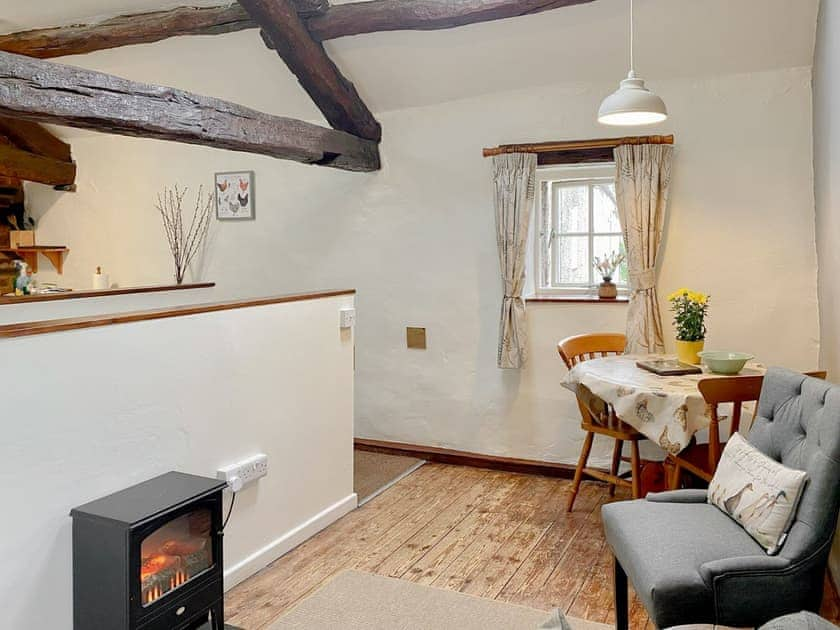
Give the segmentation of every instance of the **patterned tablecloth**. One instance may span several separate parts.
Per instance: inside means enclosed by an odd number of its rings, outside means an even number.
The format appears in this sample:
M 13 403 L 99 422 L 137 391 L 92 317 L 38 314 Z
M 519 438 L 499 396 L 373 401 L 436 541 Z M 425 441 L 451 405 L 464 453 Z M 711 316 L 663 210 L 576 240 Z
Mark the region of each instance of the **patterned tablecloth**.
M 637 367 L 636 362 L 641 359 L 674 359 L 669 355 L 623 355 L 589 360 L 579 363 L 568 374 L 566 385 L 575 391 L 578 384 L 583 384 L 596 395 L 613 406 L 618 417 L 667 451 L 676 454 L 688 446 L 693 435 L 709 426 L 710 419 L 705 402 L 697 387 L 699 380 L 717 376 L 706 371 L 702 374 L 662 377 Z M 762 364 L 750 361 L 740 375 L 763 374 L 766 370 Z

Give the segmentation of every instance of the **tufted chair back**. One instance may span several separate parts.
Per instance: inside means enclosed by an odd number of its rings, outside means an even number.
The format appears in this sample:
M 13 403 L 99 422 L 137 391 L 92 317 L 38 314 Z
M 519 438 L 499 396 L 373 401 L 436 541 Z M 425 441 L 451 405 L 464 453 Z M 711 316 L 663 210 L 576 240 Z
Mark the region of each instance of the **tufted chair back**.
M 835 531 L 840 503 L 840 386 L 780 368 L 771 368 L 765 376 L 760 398 L 757 417 L 748 437 L 749 442 L 768 456 L 788 467 L 807 471 L 808 480 L 794 523 L 779 555 L 789 559 L 807 571 L 808 566 L 813 566 L 815 575 L 810 576 L 822 587 L 822 573 Z

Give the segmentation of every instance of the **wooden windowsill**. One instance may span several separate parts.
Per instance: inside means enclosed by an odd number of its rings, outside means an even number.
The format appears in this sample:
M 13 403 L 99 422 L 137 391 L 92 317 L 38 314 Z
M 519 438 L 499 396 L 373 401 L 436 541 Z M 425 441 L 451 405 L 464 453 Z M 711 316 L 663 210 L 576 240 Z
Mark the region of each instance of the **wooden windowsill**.
M 587 295 L 570 295 L 566 296 L 560 295 L 555 296 L 534 296 L 525 298 L 526 303 L 571 303 L 594 304 L 626 304 L 630 301 L 628 296 L 619 296 L 614 299 L 602 299 L 597 296 Z
M 86 298 L 103 297 L 132 294 L 208 288 L 214 287 L 216 283 L 210 282 L 198 283 L 176 285 L 163 285 L 107 289 L 101 290 L 83 290 L 60 293 L 37 294 L 21 296 L 0 296 L 0 305 L 40 302 Z
M 17 323 L 0 326 L 0 338 L 11 338 L 130 323 L 176 317 L 189 316 L 213 312 L 332 297 L 356 294 L 355 289 L 347 289 L 286 295 L 272 297 L 203 304 L 94 316 Z

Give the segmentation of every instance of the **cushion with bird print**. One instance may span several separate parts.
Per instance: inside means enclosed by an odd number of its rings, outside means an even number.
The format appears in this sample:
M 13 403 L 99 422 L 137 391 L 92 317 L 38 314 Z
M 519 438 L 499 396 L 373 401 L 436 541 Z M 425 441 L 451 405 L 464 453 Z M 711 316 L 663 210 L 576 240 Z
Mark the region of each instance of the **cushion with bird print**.
M 786 467 L 765 455 L 746 441 L 739 433 L 734 433 L 727 442 L 716 472 L 709 485 L 708 500 L 735 520 L 760 544 L 771 554 L 777 553 L 783 544 L 793 521 L 807 478 L 807 472 Z

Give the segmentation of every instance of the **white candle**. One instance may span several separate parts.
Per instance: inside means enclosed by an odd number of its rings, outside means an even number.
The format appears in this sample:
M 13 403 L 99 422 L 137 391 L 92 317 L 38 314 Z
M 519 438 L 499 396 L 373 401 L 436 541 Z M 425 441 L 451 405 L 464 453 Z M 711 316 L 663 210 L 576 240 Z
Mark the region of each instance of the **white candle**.
M 93 290 L 104 290 L 110 288 L 109 275 L 107 274 L 102 274 L 101 267 L 97 267 L 96 272 L 92 277 L 92 286 Z

